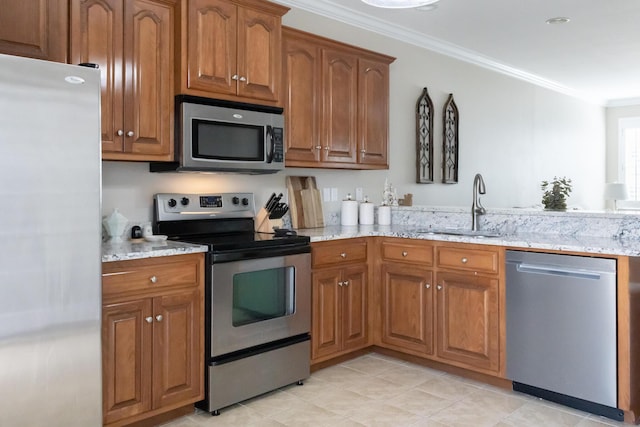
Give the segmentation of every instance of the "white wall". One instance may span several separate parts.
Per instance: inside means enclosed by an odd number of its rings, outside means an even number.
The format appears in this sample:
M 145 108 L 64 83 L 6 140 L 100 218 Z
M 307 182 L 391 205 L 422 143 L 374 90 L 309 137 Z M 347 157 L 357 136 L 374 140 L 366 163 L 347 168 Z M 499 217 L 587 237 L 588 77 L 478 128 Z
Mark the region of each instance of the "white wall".
M 604 205 L 602 194 L 605 178 L 605 109 L 546 89 L 386 37 L 293 8 L 282 20 L 286 25 L 397 57 L 391 68 L 390 91 L 390 169 L 383 171 L 348 171 L 292 168 L 272 176 L 207 175 L 191 174 L 150 174 L 147 163 L 103 162 L 103 213 L 109 212 L 116 206 L 131 220 L 150 220 L 152 195 L 157 192 L 196 192 L 255 191 L 258 203 L 263 203 L 272 191 L 285 191 L 285 175 L 315 175 L 319 187 L 338 187 L 340 199 L 360 185 L 373 201 L 379 202 L 385 178 L 389 178 L 401 196 L 406 193 L 414 193 L 414 205 L 466 206 L 471 204 L 473 176 L 480 171 L 485 178 L 487 193 L 482 199 L 485 207 L 533 206 L 541 202 L 540 180 L 566 175 L 574 181 L 574 189 L 568 205 L 591 209 L 601 209 Z M 415 184 L 415 105 L 423 87 L 428 87 L 436 113 L 434 141 L 436 166 L 440 166 L 442 137 L 441 111 L 449 93 L 453 93 L 460 112 L 460 156 L 459 183 L 455 185 L 433 184 Z M 340 203 L 332 202 L 324 204 L 325 211 L 339 211 Z M 440 169 L 435 172 L 436 182 L 441 179 Z

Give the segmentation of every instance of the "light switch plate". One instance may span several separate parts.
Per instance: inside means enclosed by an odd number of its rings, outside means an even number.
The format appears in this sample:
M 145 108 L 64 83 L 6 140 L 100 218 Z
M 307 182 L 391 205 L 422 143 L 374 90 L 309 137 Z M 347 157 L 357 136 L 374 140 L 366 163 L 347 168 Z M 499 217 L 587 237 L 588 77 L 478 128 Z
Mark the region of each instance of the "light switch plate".
M 336 188 L 331 188 L 331 201 L 338 201 L 338 189 Z
M 363 188 L 361 187 L 357 187 L 355 190 L 355 196 L 357 201 L 363 201 L 364 196 L 363 195 Z
M 328 202 L 331 201 L 331 189 L 329 188 L 323 188 L 323 200 L 324 202 Z

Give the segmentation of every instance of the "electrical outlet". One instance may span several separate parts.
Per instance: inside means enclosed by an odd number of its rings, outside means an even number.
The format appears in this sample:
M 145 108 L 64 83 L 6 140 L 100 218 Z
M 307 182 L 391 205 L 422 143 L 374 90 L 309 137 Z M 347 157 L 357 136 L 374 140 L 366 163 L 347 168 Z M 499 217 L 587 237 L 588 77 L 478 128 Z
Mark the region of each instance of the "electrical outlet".
M 331 188 L 331 201 L 338 201 L 338 189 L 336 188 Z

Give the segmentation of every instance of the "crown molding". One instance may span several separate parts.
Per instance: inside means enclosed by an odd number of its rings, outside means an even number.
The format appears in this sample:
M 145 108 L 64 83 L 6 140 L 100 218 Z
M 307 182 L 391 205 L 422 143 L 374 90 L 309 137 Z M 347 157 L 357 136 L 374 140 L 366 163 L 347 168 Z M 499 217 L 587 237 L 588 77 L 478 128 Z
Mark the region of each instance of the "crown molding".
M 636 106 L 640 106 L 640 97 L 636 97 L 638 98 L 631 98 L 617 99 L 609 100 L 606 105 L 608 107 L 619 107 Z
M 509 76 L 594 104 L 603 106 L 607 105 L 607 100 L 577 91 L 559 83 L 508 65 L 486 56 L 440 39 L 435 38 L 353 10 L 329 0 L 275 0 L 275 2 L 310 12 L 366 30 L 373 32 L 469 63 Z

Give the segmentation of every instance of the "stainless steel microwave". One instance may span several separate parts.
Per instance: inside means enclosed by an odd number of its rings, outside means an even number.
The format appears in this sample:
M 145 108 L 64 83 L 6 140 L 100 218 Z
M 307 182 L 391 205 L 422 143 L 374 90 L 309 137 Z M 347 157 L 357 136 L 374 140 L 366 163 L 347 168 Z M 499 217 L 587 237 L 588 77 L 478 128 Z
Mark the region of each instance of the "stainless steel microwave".
M 152 172 L 182 171 L 190 172 L 230 172 L 252 174 L 265 174 L 278 172 L 284 168 L 284 121 L 282 108 L 257 105 L 182 95 L 177 95 L 176 100 L 176 162 L 154 162 L 149 165 Z

